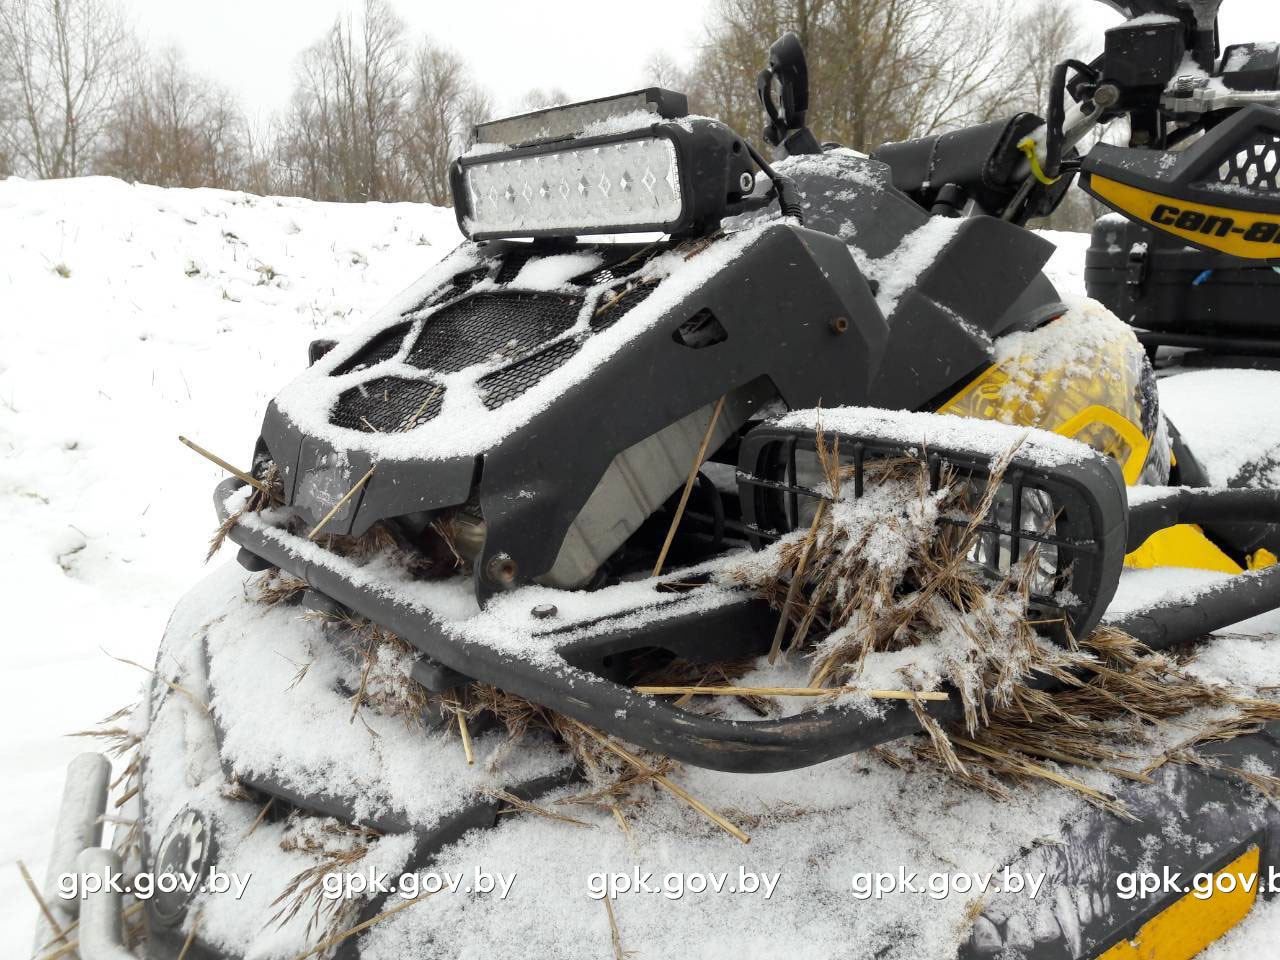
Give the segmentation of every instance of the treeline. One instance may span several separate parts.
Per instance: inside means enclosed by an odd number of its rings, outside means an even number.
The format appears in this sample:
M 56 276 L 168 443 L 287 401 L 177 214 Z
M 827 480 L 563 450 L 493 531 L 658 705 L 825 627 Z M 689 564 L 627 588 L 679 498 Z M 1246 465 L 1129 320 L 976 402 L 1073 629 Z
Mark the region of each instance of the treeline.
M 191 71 L 177 51 L 148 52 L 111 0 L 0 0 L 0 173 L 45 178 L 103 174 L 165 186 L 207 186 L 344 201 L 419 200 L 448 203 L 448 162 L 465 144 L 469 127 L 489 114 L 489 100 L 457 54 L 427 38 L 412 39 L 386 0 L 367 0 L 359 16 L 342 16 L 299 58 L 289 108 L 260 127 L 250 123 L 241 105 L 225 88 Z
M 448 204 L 448 163 L 466 144 L 471 125 L 492 115 L 493 100 L 457 53 L 427 37 L 412 37 L 387 0 L 366 0 L 358 16 L 341 16 L 298 59 L 289 107 L 263 125 L 252 124 L 230 92 L 191 71 L 176 51 L 147 52 L 111 0 L 0 0 L 0 173 L 42 178 L 103 174 L 166 186 L 212 186 L 340 201 L 411 200 Z M 638 81 L 688 91 L 694 111 L 719 117 L 744 134 L 758 138 L 762 122 L 754 82 L 772 40 L 788 29 L 798 32 L 808 51 L 814 104 L 809 121 L 821 138 L 865 150 L 887 141 L 921 135 L 1025 109 L 1043 112 L 1047 76 L 1055 62 L 1080 53 L 1080 31 L 1063 3 L 1041 0 L 1012 17 L 1007 5 L 966 0 L 714 0 L 696 58 L 687 71 L 662 52 L 651 57 Z M 515 109 L 531 109 L 568 101 L 563 90 L 530 90 Z M 583 99 L 610 91 L 576 91 Z

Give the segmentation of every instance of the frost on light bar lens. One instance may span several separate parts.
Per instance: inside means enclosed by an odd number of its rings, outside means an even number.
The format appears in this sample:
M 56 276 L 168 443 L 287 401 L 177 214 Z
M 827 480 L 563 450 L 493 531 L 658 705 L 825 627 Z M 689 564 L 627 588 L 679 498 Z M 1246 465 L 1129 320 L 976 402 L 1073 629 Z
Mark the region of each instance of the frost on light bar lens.
M 561 151 L 469 163 L 463 168 L 469 205 L 468 232 L 472 237 L 536 234 L 559 230 L 584 233 L 657 227 L 680 220 L 683 210 L 680 170 L 674 142 L 662 137 L 644 137 Z

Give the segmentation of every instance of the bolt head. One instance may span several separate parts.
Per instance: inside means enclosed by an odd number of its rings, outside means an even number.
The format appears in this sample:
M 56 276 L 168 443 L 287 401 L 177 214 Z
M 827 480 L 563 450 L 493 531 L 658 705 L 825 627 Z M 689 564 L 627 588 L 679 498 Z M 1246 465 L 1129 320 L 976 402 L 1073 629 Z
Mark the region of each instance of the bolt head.
M 518 574 L 518 566 L 511 556 L 504 552 L 493 555 L 486 564 L 486 573 L 491 581 L 504 588 L 508 588 L 514 585 Z
M 1093 101 L 1099 106 L 1105 108 L 1110 108 L 1119 102 L 1121 94 L 1119 87 L 1114 84 L 1106 83 L 1098 86 L 1094 92 Z
M 751 173 L 747 172 L 743 172 L 740 176 L 740 189 L 744 194 L 749 193 L 754 189 L 755 179 Z
M 557 615 L 558 609 L 555 604 L 547 603 L 542 603 L 533 607 L 530 614 L 537 619 L 548 619 Z
M 838 335 L 846 333 L 849 328 L 849 319 L 843 316 L 838 316 L 833 318 L 829 322 L 829 326 L 832 332 Z

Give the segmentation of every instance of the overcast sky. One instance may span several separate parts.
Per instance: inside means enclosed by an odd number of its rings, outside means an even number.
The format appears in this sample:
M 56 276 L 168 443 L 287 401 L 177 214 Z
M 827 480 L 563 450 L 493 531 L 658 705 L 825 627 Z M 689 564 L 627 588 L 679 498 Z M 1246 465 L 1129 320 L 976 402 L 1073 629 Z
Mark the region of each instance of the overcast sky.
M 643 65 L 652 52 L 663 50 L 685 65 L 694 57 L 711 0 L 392 0 L 414 35 L 427 34 L 462 53 L 480 81 L 494 93 L 497 108 L 508 109 L 530 87 L 561 87 L 574 99 L 586 99 L 635 88 L 643 81 Z M 287 102 L 296 55 L 324 31 L 338 12 L 360 7 L 360 0 L 223 0 L 214 4 L 189 0 L 121 0 L 144 36 L 155 46 L 172 44 L 184 52 L 192 66 L 237 92 L 251 117 L 264 119 Z M 1225 42 L 1280 39 L 1280 4 L 1272 0 L 1226 0 L 1221 17 Z M 1100 41 L 1101 31 L 1120 17 L 1096 0 L 1061 0 L 1076 7 Z

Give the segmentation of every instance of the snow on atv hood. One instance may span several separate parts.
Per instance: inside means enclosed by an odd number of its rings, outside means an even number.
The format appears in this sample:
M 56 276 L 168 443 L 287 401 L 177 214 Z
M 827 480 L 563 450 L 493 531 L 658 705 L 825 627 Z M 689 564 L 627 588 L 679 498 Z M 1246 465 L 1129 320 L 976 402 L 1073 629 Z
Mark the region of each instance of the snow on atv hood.
M 328 796 L 348 808 L 360 823 L 400 820 L 429 823 L 446 816 L 483 791 L 559 773 L 570 765 L 566 757 L 553 751 L 522 751 L 504 764 L 502 776 L 495 780 L 485 765 L 505 737 L 494 732 L 476 737 L 476 766 L 443 762 L 463 749 L 456 738 L 365 709 L 356 717 L 349 694 L 359 683 L 359 670 L 305 611 L 286 605 L 270 607 L 250 600 L 259 578 L 229 563 L 189 595 L 174 615 L 166 645 L 172 653 L 185 642 L 197 645 L 181 662 L 196 661 L 201 642 L 208 662 L 209 709 L 218 722 L 222 760 L 231 772 L 252 782 L 273 781 L 303 796 Z
M 435 304 L 423 306 L 431 294 L 451 278 L 479 266 L 485 258 L 484 245 L 466 242 L 401 294 L 367 324 L 289 384 L 275 399 L 279 410 L 307 435 L 325 442 L 336 450 L 359 450 L 394 459 L 436 460 L 483 453 L 524 425 L 569 388 L 585 379 L 601 364 L 744 252 L 769 225 L 763 224 L 745 229 L 698 249 L 695 256 L 678 248 L 654 256 L 634 277 L 658 282 L 650 295 L 609 328 L 593 332 L 589 323 L 609 282 L 577 289 L 583 298 L 576 321 L 568 330 L 537 346 L 539 350 L 585 336 L 578 351 L 519 396 L 492 410 L 485 406 L 476 382 L 511 359 L 493 356 L 452 373 L 432 373 L 433 381 L 441 386 L 442 408 L 437 416 L 413 428 L 396 432 L 366 432 L 335 425 L 329 421 L 342 393 L 385 375 L 423 380 L 425 371 L 405 361 L 432 315 L 457 301 L 447 297 Z M 569 280 L 599 264 L 598 255 L 578 253 L 542 258 L 527 265 L 510 283 L 500 284 L 486 278 L 470 287 L 471 295 L 508 288 L 533 293 L 566 292 Z M 395 355 L 372 366 L 339 373 L 373 338 L 408 319 L 413 324 Z
M 1082 809 L 1081 802 L 1065 792 L 1036 787 L 1003 804 L 930 772 L 910 773 L 856 756 L 782 774 L 742 776 L 685 768 L 677 776 L 683 787 L 750 830 L 751 844 L 744 847 L 662 792 L 626 809 L 630 839 L 609 814 L 587 806 L 554 807 L 554 799 L 584 789 L 571 785 L 538 801 L 584 822 L 580 826 L 527 815 L 501 818 L 498 828 L 472 831 L 442 852 L 432 871 L 466 874 L 480 868 L 516 878 L 507 899 L 445 892 L 381 922 L 359 944 L 363 960 L 409 957 L 599 957 L 610 936 L 605 908 L 587 899 L 591 874 L 651 871 L 659 884 L 664 873 L 723 874 L 736 887 L 740 868 L 777 879 L 767 902 L 762 892 L 624 896 L 615 906 L 627 947 L 657 949 L 668 936 L 687 946 L 683 955 L 711 958 L 754 955 L 768 942 L 796 957 L 942 956 L 967 936 L 972 896 L 902 895 L 885 900 L 857 900 L 848 886 L 854 871 L 895 870 L 990 872 Z M 190 593 L 179 607 L 167 631 L 161 660 L 195 698 L 208 695 L 209 713 L 193 698 L 158 683 L 145 740 L 147 828 L 153 838 L 186 805 L 212 814 L 220 838 L 219 869 L 250 877 L 243 899 L 205 894 L 196 901 L 202 938 L 254 960 L 296 957 L 317 938 L 305 930 L 306 913 L 279 927 L 273 900 L 313 858 L 281 847 L 289 826 L 270 819 L 253 825 L 261 806 L 228 792 L 227 774 L 264 775 L 305 795 L 342 793 L 367 817 L 395 806 L 430 825 L 489 789 L 503 789 L 539 773 L 558 772 L 570 762 L 568 754 L 535 735 L 508 752 L 490 769 L 502 732 L 476 738 L 477 765 L 468 768 L 458 738 L 414 728 L 366 709 L 353 724 L 350 699 L 333 686 L 349 666 L 296 608 L 266 608 L 251 598 L 257 578 L 228 563 Z M 384 833 L 357 869 L 404 870 L 415 839 L 412 833 Z M 1035 903 L 1051 924 L 1052 899 Z M 859 945 L 848 950 L 850 929 L 859 930 Z M 765 905 L 770 912 L 767 932 L 760 921 Z M 299 664 L 314 664 L 298 681 Z M 211 719 L 223 727 L 217 743 Z
M 682 955 L 724 960 L 770 952 L 805 960 L 839 956 L 857 960 L 950 956 L 965 939 L 984 898 L 978 890 L 941 897 L 903 892 L 863 900 L 850 885 L 858 873 L 908 871 L 922 884 L 930 874 L 991 874 L 1031 850 L 1052 858 L 1060 829 L 1089 815 L 1079 798 L 1038 781 L 1003 802 L 962 787 L 936 770 L 897 768 L 856 755 L 791 772 L 743 776 L 684 767 L 672 775 L 693 795 L 750 831 L 751 844 L 742 846 L 660 791 L 627 809 L 625 835 L 609 812 L 588 806 L 556 807 L 554 801 L 583 788 L 566 787 L 540 798 L 539 805 L 570 814 L 580 825 L 529 815 L 503 817 L 495 828 L 473 830 L 442 851 L 429 869 L 469 877 L 476 868 L 515 878 L 506 899 L 445 891 L 377 923 L 358 943 L 363 959 L 534 956 L 573 960 L 599 957 L 609 942 L 609 917 L 590 887 L 599 875 L 648 875 L 655 892 L 622 894 L 612 905 L 625 947 L 656 956 L 678 941 Z M 198 695 L 211 691 L 210 707 L 224 725 L 222 752 L 242 772 L 269 764 L 283 783 L 368 795 L 436 817 L 463 804 L 486 786 L 499 788 L 534 770 L 559 768 L 566 756 L 541 739 L 526 740 L 487 770 L 498 736 L 477 739 L 478 766 L 467 768 L 459 742 L 364 711 L 378 735 L 351 719 L 351 702 L 329 686 L 343 668 L 316 629 L 288 608 L 268 610 L 250 599 L 255 578 L 228 564 L 190 594 L 174 615 L 161 656 L 184 688 Z M 288 825 L 268 820 L 253 828 L 259 805 L 228 794 L 208 716 L 192 698 L 160 684 L 147 741 L 147 828 L 154 836 L 183 805 L 213 813 L 223 838 L 218 869 L 251 877 L 244 899 L 210 896 L 198 899 L 202 937 L 256 960 L 296 957 L 312 942 L 302 917 L 277 927 L 271 902 L 312 859 L 281 847 Z M 1267 642 L 1238 629 L 1207 648 L 1189 669 L 1225 683 L 1254 683 L 1270 674 Z M 1075 915 L 1068 907 L 1091 889 L 1041 889 L 1019 902 L 1027 929 L 1057 930 Z M 359 868 L 398 871 L 407 865 L 413 834 L 381 836 Z M 738 888 L 744 871 L 769 879 L 769 891 Z M 723 892 L 693 890 L 694 877 L 724 877 Z M 1100 790 L 1116 784 L 1099 771 L 1083 770 L 1080 779 Z M 316 665 L 297 683 L 294 659 L 315 657 Z M 1176 777 L 1160 788 L 1177 803 Z M 1035 870 L 1035 854 L 1014 869 Z M 682 891 L 667 881 L 684 878 Z

